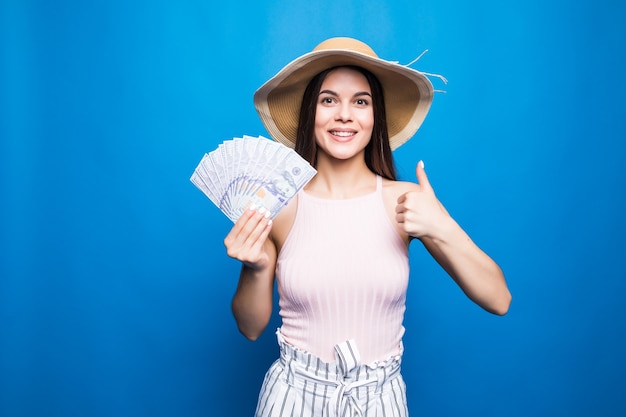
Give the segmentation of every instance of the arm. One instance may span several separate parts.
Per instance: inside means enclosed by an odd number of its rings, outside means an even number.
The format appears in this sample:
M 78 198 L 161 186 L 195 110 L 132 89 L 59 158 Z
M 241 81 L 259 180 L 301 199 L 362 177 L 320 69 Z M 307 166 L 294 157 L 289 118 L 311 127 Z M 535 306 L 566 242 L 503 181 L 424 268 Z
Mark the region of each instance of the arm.
M 484 309 L 494 314 L 503 315 L 507 313 L 511 302 L 511 295 L 506 284 L 502 270 L 488 255 L 479 248 L 453 219 L 449 217 L 446 225 L 442 223 L 440 233 L 437 237 L 424 237 L 420 239 L 426 248 L 433 257 L 454 280 L 468 297 Z
M 240 331 L 248 340 L 256 340 L 264 330 L 268 323 L 272 313 L 274 273 L 276 261 L 276 248 L 269 236 L 272 224 L 268 217 L 263 209 L 257 210 L 252 209 L 246 211 L 236 223 L 224 240 L 228 256 L 242 261 L 242 267 L 237 288 L 232 300 L 232 311 Z
M 396 219 L 406 233 L 413 237 L 420 239 L 426 248 L 433 257 L 454 280 L 468 297 L 484 309 L 498 315 L 505 315 L 510 307 L 511 297 L 502 270 L 488 255 L 479 248 L 448 213 L 436 197 L 424 170 L 423 163 L 420 161 L 416 170 L 419 183 L 414 190 L 405 193 L 398 198 L 398 205 L 396 209 Z

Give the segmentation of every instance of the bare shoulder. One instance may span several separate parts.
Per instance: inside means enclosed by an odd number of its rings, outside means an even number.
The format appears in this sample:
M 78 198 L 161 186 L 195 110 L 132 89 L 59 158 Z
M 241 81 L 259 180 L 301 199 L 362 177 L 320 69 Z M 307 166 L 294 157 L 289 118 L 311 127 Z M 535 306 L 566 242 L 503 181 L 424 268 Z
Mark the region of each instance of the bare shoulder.
M 298 200 L 297 194 L 273 219 L 272 229 L 270 233 L 270 238 L 274 243 L 278 253 L 279 253 L 294 223 L 297 210 Z
M 399 197 L 407 192 L 414 191 L 418 189 L 418 185 L 415 183 L 403 181 L 396 181 L 385 179 L 383 179 L 383 197 L 386 203 L 391 203 L 396 204 Z
M 398 198 L 402 195 L 406 193 L 417 189 L 417 184 L 409 182 L 388 180 L 383 178 L 383 189 L 382 191 L 385 208 L 390 219 L 394 225 L 399 235 L 408 246 L 411 239 L 408 235 L 396 221 L 396 208 L 398 204 Z

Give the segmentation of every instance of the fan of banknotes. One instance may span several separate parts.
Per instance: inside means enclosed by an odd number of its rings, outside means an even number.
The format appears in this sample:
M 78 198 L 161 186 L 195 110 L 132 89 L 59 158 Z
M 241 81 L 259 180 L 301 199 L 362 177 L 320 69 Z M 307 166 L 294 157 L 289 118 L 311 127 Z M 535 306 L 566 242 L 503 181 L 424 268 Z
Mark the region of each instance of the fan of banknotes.
M 233 223 L 251 206 L 263 207 L 269 211 L 273 218 L 317 172 L 311 165 L 292 149 L 262 136 L 256 137 L 245 136 L 224 141 L 214 150 L 204 155 L 190 178 L 191 182 L 205 194 Z

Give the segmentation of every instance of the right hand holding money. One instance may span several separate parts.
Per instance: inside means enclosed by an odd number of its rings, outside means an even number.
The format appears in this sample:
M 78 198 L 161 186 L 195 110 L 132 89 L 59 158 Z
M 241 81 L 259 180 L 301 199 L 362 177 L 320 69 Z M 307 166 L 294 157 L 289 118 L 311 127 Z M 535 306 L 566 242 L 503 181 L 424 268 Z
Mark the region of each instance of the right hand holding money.
M 271 213 L 267 210 L 263 208 L 257 208 L 253 206 L 246 210 L 236 222 L 231 230 L 224 240 L 228 256 L 240 261 L 250 268 L 257 270 L 263 269 L 269 266 L 270 261 L 270 257 L 266 249 L 266 243 L 272 226 Z

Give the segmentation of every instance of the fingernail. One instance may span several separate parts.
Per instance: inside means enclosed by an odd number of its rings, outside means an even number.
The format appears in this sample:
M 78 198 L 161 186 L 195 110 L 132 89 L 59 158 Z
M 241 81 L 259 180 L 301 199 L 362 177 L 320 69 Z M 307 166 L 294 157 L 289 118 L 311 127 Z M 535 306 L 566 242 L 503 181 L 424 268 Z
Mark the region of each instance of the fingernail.
M 422 169 L 426 168 L 425 167 L 424 161 L 422 160 L 421 159 L 419 163 Z
M 270 218 L 271 214 L 269 210 L 266 210 L 265 212 L 265 216 L 266 218 Z
M 252 203 L 249 207 L 249 210 L 253 211 L 256 210 L 256 204 Z
M 264 214 L 266 210 L 264 207 L 260 207 L 258 210 L 258 211 L 260 214 Z

